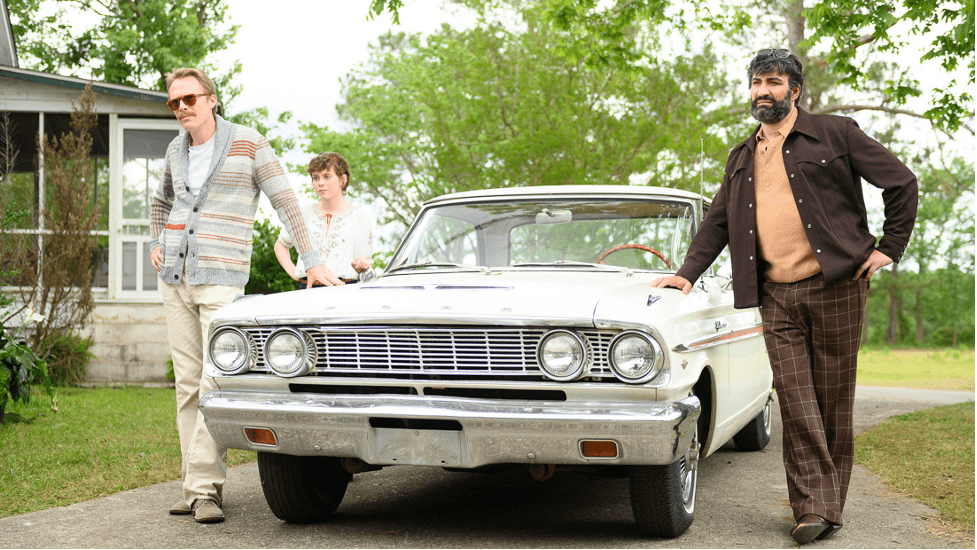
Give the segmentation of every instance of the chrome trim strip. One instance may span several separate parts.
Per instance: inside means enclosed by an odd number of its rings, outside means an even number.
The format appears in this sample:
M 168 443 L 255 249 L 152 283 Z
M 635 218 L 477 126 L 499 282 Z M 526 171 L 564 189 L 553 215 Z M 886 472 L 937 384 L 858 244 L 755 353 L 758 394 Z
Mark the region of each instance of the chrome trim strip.
M 213 391 L 200 398 L 200 407 L 212 436 L 221 446 L 261 451 L 245 438 L 242 426 L 271 428 L 279 438 L 275 452 L 300 456 L 333 456 L 354 457 L 375 465 L 402 464 L 470 468 L 500 463 L 587 464 L 595 460 L 580 456 L 580 439 L 613 440 L 619 444 L 619 457 L 596 459 L 603 464 L 663 465 L 675 462 L 690 445 L 702 405 L 694 395 L 674 402 L 549 402 L 480 400 L 429 396 L 380 396 L 296 394 L 269 392 Z M 370 418 L 410 420 L 453 420 L 461 426 L 461 431 L 377 428 L 370 426 Z
M 585 329 L 594 328 L 594 321 L 591 317 L 569 318 L 543 318 L 536 316 L 517 316 L 509 312 L 501 312 L 496 316 L 475 316 L 459 313 L 454 314 L 448 313 L 437 316 L 422 316 L 409 312 L 377 312 L 369 314 L 351 314 L 346 312 L 332 316 L 328 313 L 314 316 L 304 315 L 280 315 L 268 316 L 258 315 L 253 318 L 233 319 L 223 319 L 216 321 L 212 329 L 229 324 L 244 326 L 313 325 L 345 326 L 350 325 L 402 325 L 406 326 L 427 325 L 509 326 L 522 327 L 526 326 L 576 328 Z
M 426 325 L 404 326 L 370 325 L 364 326 L 321 325 L 317 326 L 295 326 L 284 329 L 273 326 L 262 327 L 240 326 L 242 330 L 257 343 L 258 354 L 251 372 L 270 372 L 264 356 L 264 346 L 270 334 L 282 330 L 294 330 L 308 335 L 315 345 L 316 363 L 310 370 L 312 375 L 362 374 L 459 378 L 526 376 L 544 376 L 537 359 L 538 345 L 547 331 L 545 327 L 454 326 Z M 583 377 L 614 378 L 610 370 L 608 352 L 610 342 L 616 332 L 588 328 L 567 331 L 582 338 L 589 358 Z
M 680 344 L 672 348 L 672 352 L 681 353 L 695 351 L 722 344 L 726 344 L 754 337 L 762 336 L 762 325 L 758 325 L 750 328 L 739 330 L 690 342 Z

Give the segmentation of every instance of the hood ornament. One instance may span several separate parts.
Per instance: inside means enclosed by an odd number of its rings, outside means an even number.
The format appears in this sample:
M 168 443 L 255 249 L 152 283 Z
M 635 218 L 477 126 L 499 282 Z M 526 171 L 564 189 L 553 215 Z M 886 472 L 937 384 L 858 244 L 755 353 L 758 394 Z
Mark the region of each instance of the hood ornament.
M 662 296 L 649 294 L 647 301 L 646 306 L 650 306 L 662 298 L 660 297 Z

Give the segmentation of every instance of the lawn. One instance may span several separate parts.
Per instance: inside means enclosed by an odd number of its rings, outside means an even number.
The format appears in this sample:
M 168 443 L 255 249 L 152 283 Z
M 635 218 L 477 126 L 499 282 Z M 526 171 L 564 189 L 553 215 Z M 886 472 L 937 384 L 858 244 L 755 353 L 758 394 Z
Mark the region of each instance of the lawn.
M 52 412 L 50 398 L 36 390 L 28 407 L 7 405 L 9 409 L 34 420 L 28 423 L 4 424 L 0 429 L 0 517 L 65 505 L 180 477 L 180 450 L 175 421 L 175 400 L 174 389 L 129 388 L 59 388 L 57 395 L 57 413 Z M 253 452 L 230 450 L 229 461 L 232 465 L 255 459 Z M 174 494 L 174 503 L 180 495 Z
M 858 361 L 857 384 L 863 385 L 945 390 L 975 391 L 975 350 L 945 349 L 893 350 L 885 348 L 860 351 Z
M 883 479 L 886 484 L 914 497 L 941 512 L 943 521 L 950 531 L 973 531 L 975 523 L 975 406 L 972 401 L 893 417 L 856 437 L 856 462 L 866 466 Z

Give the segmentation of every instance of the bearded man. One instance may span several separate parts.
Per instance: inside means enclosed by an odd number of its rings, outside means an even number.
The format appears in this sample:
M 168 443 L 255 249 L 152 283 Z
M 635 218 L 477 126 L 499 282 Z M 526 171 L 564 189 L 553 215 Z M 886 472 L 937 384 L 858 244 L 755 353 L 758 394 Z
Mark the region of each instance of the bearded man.
M 755 56 L 748 68 L 752 114 L 760 123 L 754 133 L 730 152 L 721 186 L 676 275 L 653 280 L 652 287 L 677 287 L 687 294 L 695 281 L 729 244 L 731 256 L 735 308 L 761 307 L 765 342 L 771 363 L 783 425 L 783 452 L 790 502 L 795 520 L 790 534 L 799 545 L 826 538 L 839 531 L 853 463 L 853 409 L 857 356 L 869 281 L 879 268 L 901 260 L 917 217 L 918 188 L 915 175 L 884 147 L 861 131 L 855 121 L 846 117 L 810 114 L 796 106 L 804 85 L 803 66 L 796 56 L 785 49 L 764 49 Z M 862 178 L 883 191 L 885 220 L 879 241 L 869 231 L 861 182 Z

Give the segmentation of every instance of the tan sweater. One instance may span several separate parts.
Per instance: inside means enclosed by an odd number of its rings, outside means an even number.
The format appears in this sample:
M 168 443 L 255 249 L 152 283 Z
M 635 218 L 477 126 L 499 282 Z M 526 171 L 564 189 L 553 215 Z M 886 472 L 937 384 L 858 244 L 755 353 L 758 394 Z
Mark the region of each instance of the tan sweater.
M 754 177 L 756 200 L 757 239 L 760 256 L 767 262 L 766 279 L 773 282 L 795 282 L 812 276 L 820 272 L 820 268 L 802 224 L 795 200 L 784 165 L 782 148 L 785 139 L 792 129 L 797 116 L 796 108 L 783 120 L 772 127 L 766 136 L 762 128 L 757 135 L 758 142 L 754 162 Z

